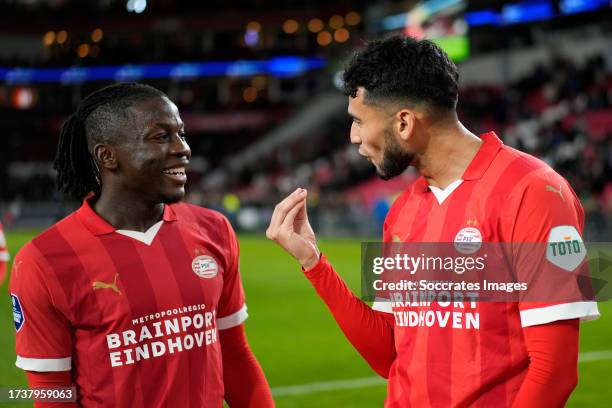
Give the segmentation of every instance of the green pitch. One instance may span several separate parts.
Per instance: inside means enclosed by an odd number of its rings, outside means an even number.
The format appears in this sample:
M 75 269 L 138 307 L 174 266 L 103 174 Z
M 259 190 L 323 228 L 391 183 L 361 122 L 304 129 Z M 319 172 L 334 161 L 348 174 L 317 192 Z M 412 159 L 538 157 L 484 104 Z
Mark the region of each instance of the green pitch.
M 382 407 L 386 388 L 345 339 L 328 312 L 292 259 L 264 237 L 241 236 L 241 267 L 250 316 L 246 324 L 250 344 L 263 367 L 271 386 L 277 394 L 275 399 L 278 407 Z M 579 363 L 579 384 L 568 405 L 574 407 L 588 407 L 608 406 L 612 398 L 612 389 L 609 385 L 612 371 L 612 302 L 599 304 L 602 317 L 598 321 L 585 323 L 581 330 L 581 353 L 590 360 Z M 0 324 L 3 335 L 0 339 L 0 387 L 25 385 L 25 375 L 14 366 L 14 332 L 10 303 L 5 282 L 3 290 L 5 301 L 0 303 Z M 354 290 L 359 290 L 360 243 L 356 240 L 322 240 L 320 246 L 337 270 Z M 35 233 L 9 233 L 7 238 L 12 255 Z M 25 403 L 15 407 L 26 407 Z M 9 405 L 0 403 L 0 407 Z

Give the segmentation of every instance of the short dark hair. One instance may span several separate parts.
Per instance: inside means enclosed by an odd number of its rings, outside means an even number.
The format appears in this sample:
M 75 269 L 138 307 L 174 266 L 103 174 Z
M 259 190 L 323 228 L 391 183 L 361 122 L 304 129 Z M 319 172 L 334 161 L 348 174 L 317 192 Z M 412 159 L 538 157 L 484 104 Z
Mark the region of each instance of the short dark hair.
M 98 167 L 95 162 L 91 150 L 96 143 L 105 142 L 110 143 L 117 142 L 114 138 L 117 126 L 122 124 L 127 117 L 126 109 L 138 102 L 157 97 L 167 97 L 162 91 L 144 84 L 134 83 L 118 83 L 100 89 L 90 94 L 80 102 L 77 109 L 63 124 L 54 162 L 54 168 L 57 172 L 57 182 L 59 190 L 66 195 L 80 200 L 92 192 L 98 196 L 101 191 L 101 179 Z
M 365 102 L 372 104 L 401 101 L 415 104 L 424 103 L 434 108 L 449 110 L 455 109 L 458 97 L 458 69 L 445 52 L 432 42 L 427 40 L 417 40 L 411 37 L 402 35 L 395 35 L 388 38 L 367 43 L 365 48 L 356 52 L 345 68 L 343 77 L 345 95 L 356 97 L 358 87 L 363 87 L 366 91 L 364 95 Z

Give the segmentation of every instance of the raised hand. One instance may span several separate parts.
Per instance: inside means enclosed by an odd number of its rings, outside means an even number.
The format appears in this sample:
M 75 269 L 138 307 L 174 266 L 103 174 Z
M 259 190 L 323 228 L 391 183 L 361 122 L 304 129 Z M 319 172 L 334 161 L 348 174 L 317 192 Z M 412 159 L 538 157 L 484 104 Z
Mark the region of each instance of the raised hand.
M 315 234 L 308 220 L 306 208 L 306 204 L 307 190 L 298 188 L 275 207 L 270 224 L 266 232 L 267 238 L 273 240 L 297 260 L 304 269 L 310 269 L 317 264 L 320 256 L 320 252 L 317 247 Z

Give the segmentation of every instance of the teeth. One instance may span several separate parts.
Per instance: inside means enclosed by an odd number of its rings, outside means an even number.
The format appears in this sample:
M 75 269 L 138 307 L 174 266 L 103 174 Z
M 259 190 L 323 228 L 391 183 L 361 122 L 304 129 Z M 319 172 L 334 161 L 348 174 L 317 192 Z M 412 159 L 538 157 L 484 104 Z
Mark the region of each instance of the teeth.
M 173 169 L 167 169 L 163 170 L 163 173 L 171 175 L 185 175 L 185 169 L 183 168 L 177 168 Z

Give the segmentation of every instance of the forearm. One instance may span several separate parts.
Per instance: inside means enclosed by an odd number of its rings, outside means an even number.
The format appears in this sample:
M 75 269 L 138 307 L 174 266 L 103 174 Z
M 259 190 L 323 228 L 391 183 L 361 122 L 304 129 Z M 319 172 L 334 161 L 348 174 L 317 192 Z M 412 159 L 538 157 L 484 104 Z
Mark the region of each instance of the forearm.
M 64 388 L 73 386 L 70 371 L 56 372 L 41 372 L 25 371 L 30 389 L 41 388 L 49 389 L 56 388 Z M 74 408 L 78 407 L 77 402 L 34 402 L 34 408 Z
M 275 407 L 268 383 L 259 364 L 247 343 L 243 325 L 219 332 L 222 350 L 223 374 L 226 401 L 231 408 L 264 408 Z
M 391 365 L 395 357 L 395 351 L 393 333 L 394 322 L 392 315 L 375 311 L 354 295 L 328 262 L 323 255 L 321 261 L 312 269 L 305 272 L 306 276 L 312 284 L 320 297 L 325 303 L 344 334 L 350 342 L 366 361 L 377 373 L 386 378 L 388 377 Z
M 563 407 L 577 383 L 577 367 L 579 328 L 579 319 L 572 319 L 553 322 L 549 324 L 527 327 L 523 331 L 530 360 L 528 372 L 518 393 L 513 406 L 518 408 L 529 407 Z

